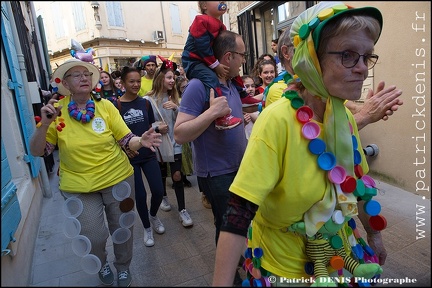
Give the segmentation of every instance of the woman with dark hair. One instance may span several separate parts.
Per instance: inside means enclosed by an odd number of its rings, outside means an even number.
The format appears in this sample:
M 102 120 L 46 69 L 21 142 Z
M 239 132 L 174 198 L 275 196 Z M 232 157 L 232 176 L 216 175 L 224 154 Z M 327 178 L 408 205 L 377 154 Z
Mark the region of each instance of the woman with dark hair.
M 164 190 L 161 174 L 155 152 L 142 146 L 137 152 L 126 150 L 130 162 L 134 169 L 134 177 L 135 189 L 136 207 L 144 227 L 144 245 L 150 247 L 154 245 L 154 239 L 151 225 L 157 234 L 163 234 L 165 231 L 164 225 L 157 216 L 158 209 L 162 201 Z M 152 107 L 149 101 L 139 96 L 138 92 L 141 86 L 141 80 L 140 71 L 133 67 L 124 67 L 122 71 L 121 80 L 126 90 L 124 94 L 116 101 L 116 105 L 119 110 L 122 117 L 132 132 L 138 134 L 142 131 L 150 128 L 155 121 Z M 150 208 L 148 210 L 147 199 L 147 193 L 144 183 L 142 173 L 144 173 L 149 185 L 151 191 Z
M 120 96 L 118 92 L 116 91 L 119 90 L 115 87 L 113 77 L 112 79 L 111 74 L 105 71 L 100 71 L 100 80 L 98 84 L 96 86 L 93 92 L 96 97 L 99 98 L 103 98 L 108 100 L 114 103 Z

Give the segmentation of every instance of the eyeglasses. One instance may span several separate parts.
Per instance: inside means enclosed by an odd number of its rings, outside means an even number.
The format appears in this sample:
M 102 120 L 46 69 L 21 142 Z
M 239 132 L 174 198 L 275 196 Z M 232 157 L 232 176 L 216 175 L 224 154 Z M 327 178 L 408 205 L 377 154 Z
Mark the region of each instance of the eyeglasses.
M 244 58 L 245 58 L 249 55 L 246 53 L 242 53 L 234 51 L 227 51 L 229 52 L 237 54 L 243 57 Z
M 363 57 L 364 64 L 369 68 L 367 69 L 372 69 L 375 65 L 379 57 L 378 55 L 374 54 L 365 54 L 361 55 L 358 53 L 354 51 L 346 50 L 347 51 L 337 52 L 327 52 L 327 54 L 334 54 L 341 55 L 341 61 L 342 65 L 346 68 L 351 68 L 355 66 L 358 62 L 361 56 Z
M 93 74 L 93 72 L 85 72 L 81 73 L 79 72 L 75 72 L 64 76 L 63 80 L 64 79 L 65 79 L 70 76 L 75 80 L 80 80 L 82 77 L 83 76 L 87 78 L 91 77 Z

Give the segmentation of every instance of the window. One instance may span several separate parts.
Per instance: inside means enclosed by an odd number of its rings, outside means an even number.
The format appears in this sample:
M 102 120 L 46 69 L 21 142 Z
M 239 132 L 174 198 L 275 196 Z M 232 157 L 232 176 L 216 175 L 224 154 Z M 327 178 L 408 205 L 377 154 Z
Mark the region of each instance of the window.
M 60 17 L 53 17 L 54 21 L 54 26 L 56 38 L 62 38 L 66 36 L 64 27 L 63 22 L 64 18 Z M 53 2 L 51 7 L 51 11 L 52 15 L 57 15 L 58 13 L 58 11 L 62 11 L 60 7 L 60 3 L 58 2 Z
M 122 10 L 121 3 L 118 1 L 108 1 L 107 3 L 106 1 L 106 6 L 108 21 L 109 26 L 120 27 L 124 27 L 124 23 L 122 14 Z
M 190 9 L 189 12 L 189 17 L 190 21 L 189 26 L 191 25 L 195 18 L 198 13 L 197 10 L 193 9 Z
M 278 21 L 277 25 L 278 25 L 283 22 L 292 19 L 297 16 L 306 9 L 306 5 L 305 1 L 291 1 L 282 4 L 277 7 L 278 15 L 277 21 Z
M 84 11 L 83 2 L 72 2 L 72 8 L 74 21 L 75 27 L 75 31 L 78 32 L 85 29 L 86 28 L 86 24 L 84 15 Z
M 170 4 L 169 7 L 170 14 L 172 23 L 171 24 L 172 26 L 172 30 L 173 34 L 177 34 L 181 35 L 182 33 L 180 17 L 179 9 L 178 5 L 174 4 Z

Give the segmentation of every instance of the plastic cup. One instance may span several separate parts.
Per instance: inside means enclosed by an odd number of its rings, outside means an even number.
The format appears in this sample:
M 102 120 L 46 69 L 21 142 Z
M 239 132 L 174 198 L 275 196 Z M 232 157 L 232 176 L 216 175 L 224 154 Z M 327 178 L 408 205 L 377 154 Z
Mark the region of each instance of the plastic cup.
M 135 211 L 129 211 L 129 212 L 121 214 L 119 221 L 120 226 L 123 228 L 129 228 L 133 226 L 135 222 L 136 218 L 136 214 Z
M 81 230 L 81 225 L 79 221 L 74 217 L 67 217 L 65 221 L 64 222 L 63 230 L 65 235 L 69 238 L 73 238 L 79 235 L 79 234 Z
M 122 244 L 126 242 L 131 236 L 131 231 L 127 228 L 118 228 L 117 231 L 116 229 L 112 235 L 112 240 L 114 244 Z
M 122 201 L 130 196 L 131 192 L 131 188 L 129 184 L 125 181 L 123 181 L 113 186 L 112 193 L 114 198 L 118 201 Z
M 102 266 L 101 267 L 101 262 L 99 258 L 96 255 L 92 254 L 88 254 L 81 259 L 81 266 L 84 272 L 85 272 L 89 274 L 97 274 L 100 270 Z
M 77 217 L 82 213 L 83 209 L 83 205 L 81 200 L 77 197 L 71 197 L 67 199 L 66 200 L 63 205 L 63 210 L 64 214 L 68 217 Z
M 72 243 L 72 249 L 74 253 L 78 256 L 83 257 L 87 255 L 91 250 L 91 243 L 89 239 L 86 236 L 80 235 L 73 238 Z

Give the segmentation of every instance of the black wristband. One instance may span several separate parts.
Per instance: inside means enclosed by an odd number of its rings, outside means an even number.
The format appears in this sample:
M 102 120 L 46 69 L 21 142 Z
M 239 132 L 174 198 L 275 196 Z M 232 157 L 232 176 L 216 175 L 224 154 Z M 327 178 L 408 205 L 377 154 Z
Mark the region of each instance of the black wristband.
M 158 126 L 154 129 L 156 133 L 160 133 L 159 127 Z

